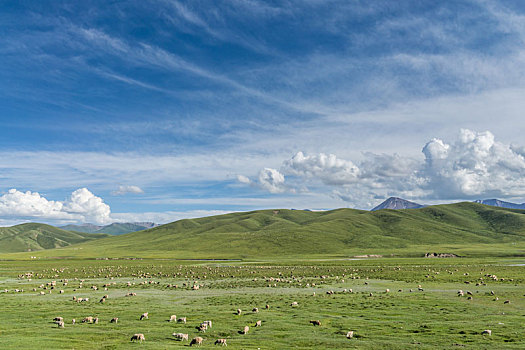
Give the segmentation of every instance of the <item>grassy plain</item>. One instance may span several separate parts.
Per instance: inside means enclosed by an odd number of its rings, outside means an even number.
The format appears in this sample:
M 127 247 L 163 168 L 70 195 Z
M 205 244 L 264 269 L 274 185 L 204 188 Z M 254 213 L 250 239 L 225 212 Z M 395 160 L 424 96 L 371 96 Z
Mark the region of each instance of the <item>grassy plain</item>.
M 348 259 L 277 259 L 242 261 L 188 261 L 167 259 L 111 260 L 41 259 L 10 261 L 0 261 L 0 299 L 3 311 L 0 320 L 0 349 L 157 349 L 186 348 L 190 342 L 174 340 L 173 332 L 189 333 L 190 339 L 200 335 L 205 339 L 202 348 L 214 348 L 215 339 L 226 338 L 230 349 L 353 349 L 525 349 L 525 258 L 485 258 L 391 258 L 352 260 Z M 195 328 L 204 320 L 213 320 L 213 327 L 203 334 Z M 133 343 L 129 340 L 134 333 L 144 333 L 146 340 L 142 343 Z M 187 318 L 187 324 L 167 322 L 171 314 Z M 87 324 L 79 322 L 86 316 L 100 317 L 99 324 Z M 65 317 L 65 328 L 59 328 L 52 322 L 56 316 Z M 76 303 L 72 296 L 89 298 L 88 302 Z M 149 320 L 139 321 L 142 312 L 149 312 Z M 251 326 L 248 334 L 238 334 L 245 325 Z M 322 326 L 313 326 L 309 320 L 321 320 Z M 493 331 L 491 336 L 480 334 L 485 328 Z M 112 317 L 119 317 L 118 325 L 109 323 Z M 346 333 L 354 330 L 354 338 L 346 339 Z M 49 286 L 39 287 L 53 281 L 57 282 L 53 289 Z M 257 319 L 262 321 L 262 327 L 253 327 Z M 109 295 L 105 303 L 99 302 L 103 295 Z M 463 297 L 456 296 L 459 289 L 466 293 Z M 244 310 L 240 316 L 235 314 L 238 308 Z M 192 290 L 192 285 L 200 285 L 199 290 Z M 468 300 L 467 290 L 472 293 L 472 300 Z M 137 296 L 125 296 L 134 291 Z M 106 292 L 103 284 L 110 284 Z M 74 317 L 78 324 L 70 324 Z M 497 275 L 496 281 L 488 275 Z M 251 312 L 257 306 L 259 313 Z

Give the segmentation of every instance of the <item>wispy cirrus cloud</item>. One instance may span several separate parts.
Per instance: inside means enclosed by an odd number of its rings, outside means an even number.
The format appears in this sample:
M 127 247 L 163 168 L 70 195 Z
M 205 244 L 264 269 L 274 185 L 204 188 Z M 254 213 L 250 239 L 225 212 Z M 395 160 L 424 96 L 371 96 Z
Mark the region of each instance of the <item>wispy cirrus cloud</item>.
M 512 197 L 521 190 L 505 182 L 500 193 L 482 181 L 485 177 L 496 183 L 510 173 L 491 165 L 482 177 L 469 167 L 454 177 L 464 182 L 455 182 L 447 177 L 463 159 L 451 155 L 466 152 L 453 136 L 459 128 L 491 131 L 501 143 L 518 153 L 522 138 L 525 65 L 523 5 L 509 2 L 470 1 L 405 3 L 388 1 L 361 2 L 345 0 L 288 2 L 289 1 L 162 1 L 102 4 L 96 1 L 64 5 L 59 2 L 43 7 L 32 4 L 0 10 L 0 42 L 0 128 L 6 131 L 0 141 L 0 187 L 35 190 L 59 201 L 74 188 L 88 187 L 120 211 L 158 212 L 195 210 L 197 205 L 209 210 L 235 210 L 242 208 L 279 207 L 283 203 L 291 207 L 336 207 L 342 205 L 367 207 L 364 198 L 377 198 L 389 193 L 416 198 L 468 197 L 474 192 Z M 437 136 L 452 152 L 435 176 L 427 176 L 422 146 Z M 131 184 L 148 190 L 140 196 L 110 196 L 122 184 Z M 477 159 L 476 166 L 492 164 L 489 160 Z M 442 188 L 446 184 L 455 194 Z
M 144 194 L 144 190 L 139 187 L 140 186 L 130 185 L 125 185 L 127 186 L 120 185 L 117 190 L 111 192 L 112 195 L 117 196 L 122 196 L 128 194 Z

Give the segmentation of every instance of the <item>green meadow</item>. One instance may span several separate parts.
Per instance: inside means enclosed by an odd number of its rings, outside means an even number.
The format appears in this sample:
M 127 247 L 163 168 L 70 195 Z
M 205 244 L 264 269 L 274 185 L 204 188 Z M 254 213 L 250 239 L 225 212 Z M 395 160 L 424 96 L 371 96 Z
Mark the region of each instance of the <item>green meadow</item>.
M 525 211 L 496 208 L 472 203 L 459 203 L 411 210 L 384 210 L 373 212 L 344 209 L 322 212 L 287 210 L 267 210 L 180 221 L 147 230 L 114 237 L 81 235 L 39 224 L 20 225 L 2 230 L 0 265 L 0 349 L 156 349 L 187 348 L 194 337 L 203 337 L 201 348 L 215 348 L 216 339 L 225 339 L 231 349 L 525 349 Z M 424 258 L 426 253 L 448 253 L 447 258 Z M 171 316 L 186 317 L 187 323 L 168 322 Z M 131 342 L 132 335 L 144 333 L 144 342 Z M 200 331 L 199 324 L 209 320 L 213 327 Z M 175 339 L 174 333 L 188 334 L 189 341 Z M 82 323 L 85 317 L 98 318 L 98 323 Z M 57 317 L 63 317 L 64 328 L 53 321 Z M 139 320 L 147 311 L 149 319 Z M 116 316 L 119 323 L 109 323 Z M 241 331 L 249 325 L 247 335 Z
M 350 259 L 237 261 L 188 261 L 164 259 L 64 260 L 1 261 L 0 297 L 3 312 L 0 321 L 0 349 L 163 349 L 188 347 L 190 342 L 175 340 L 173 333 L 187 333 L 190 340 L 198 335 L 204 338 L 201 348 L 214 348 L 216 339 L 225 338 L 230 349 L 340 349 L 345 348 L 368 349 L 447 349 L 454 348 L 477 349 L 523 349 L 525 345 L 525 259 L 513 258 L 381 258 L 354 260 Z M 213 321 L 213 327 L 203 333 L 196 328 L 205 320 Z M 135 343 L 130 341 L 134 333 L 143 333 L 146 341 Z M 186 324 L 168 321 L 171 315 L 188 318 Z M 81 323 L 82 319 L 89 316 L 99 317 L 98 324 Z M 56 317 L 64 317 L 65 326 L 61 329 L 52 321 Z M 138 320 L 143 312 L 149 312 L 148 320 Z M 73 297 L 90 299 L 85 302 L 73 302 Z M 246 324 L 250 329 L 247 334 L 239 334 Z M 320 320 L 321 326 L 311 325 L 311 320 Z M 346 337 L 347 331 L 354 331 L 352 339 Z M 493 333 L 489 336 L 480 334 L 487 329 Z M 109 322 L 114 317 L 120 318 L 117 324 Z M 108 296 L 104 304 L 99 301 L 104 295 Z M 458 296 L 458 290 L 463 290 L 465 296 Z M 260 319 L 262 326 L 253 327 Z

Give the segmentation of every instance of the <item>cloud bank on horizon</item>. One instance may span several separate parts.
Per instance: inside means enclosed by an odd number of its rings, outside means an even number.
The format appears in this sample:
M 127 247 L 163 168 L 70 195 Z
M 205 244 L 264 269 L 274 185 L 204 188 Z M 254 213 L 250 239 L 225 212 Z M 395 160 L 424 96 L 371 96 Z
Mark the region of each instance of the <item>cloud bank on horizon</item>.
M 525 3 L 510 1 L 345 1 L 158 0 L 120 2 L 47 1 L 0 3 L 0 226 L 28 221 L 65 222 L 153 221 L 163 223 L 182 218 L 266 208 L 297 208 L 326 209 L 344 206 L 368 209 L 390 195 L 432 203 L 493 197 L 519 202 L 525 202 L 523 131 L 525 127 Z
M 238 178 L 239 182 L 245 184 L 253 184 L 272 193 L 288 191 L 295 192 L 298 187 L 312 186 L 315 190 L 330 188 L 335 196 L 352 203 L 358 203 L 364 207 L 370 206 L 370 200 L 392 196 L 401 196 L 409 199 L 458 200 L 500 197 L 504 198 L 525 196 L 525 148 L 497 142 L 491 131 L 476 132 L 463 128 L 454 142 L 449 144 L 438 138 L 434 138 L 423 147 L 424 159 L 420 160 L 398 155 L 365 153 L 366 158 L 357 164 L 349 160 L 340 159 L 334 154 L 324 154 L 306 155 L 302 152 L 298 152 L 289 160 L 284 161 L 279 169 L 265 168 L 261 170 L 257 180 L 252 180 L 242 174 Z

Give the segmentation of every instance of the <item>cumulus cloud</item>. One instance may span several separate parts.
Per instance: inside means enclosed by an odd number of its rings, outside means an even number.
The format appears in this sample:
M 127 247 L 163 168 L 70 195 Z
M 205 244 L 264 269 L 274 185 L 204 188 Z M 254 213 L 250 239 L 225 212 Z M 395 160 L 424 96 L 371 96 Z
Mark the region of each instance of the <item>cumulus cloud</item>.
M 31 220 L 60 221 L 70 221 L 91 222 L 99 224 L 105 224 L 111 222 L 110 214 L 111 214 L 110 208 L 101 198 L 96 196 L 84 187 L 73 192 L 65 202 L 48 200 L 37 192 L 26 191 L 22 192 L 15 189 L 11 189 L 6 193 L 0 197 L 0 217 L 4 218 L 23 218 Z
M 284 183 L 285 179 L 284 175 L 275 169 L 269 168 L 265 168 L 259 172 L 258 182 L 259 186 L 271 193 L 281 193 L 287 190 Z
M 496 197 L 511 198 L 525 195 L 525 148 L 496 141 L 495 137 L 490 131 L 478 132 L 461 129 L 455 141 L 448 143 L 438 138 L 431 139 L 422 149 L 423 157 L 419 159 L 397 155 L 363 153 L 364 159 L 358 163 L 322 153 L 309 155 L 299 152 L 290 159 L 283 162 L 279 170 L 268 168 L 263 169 L 259 175 L 258 185 L 272 193 L 278 193 L 298 185 L 312 185 L 315 190 L 362 207 L 371 199 L 377 199 L 389 196 L 402 196 L 409 199 L 462 200 L 477 198 Z M 286 187 L 284 183 L 285 175 L 287 179 Z
M 114 196 L 120 196 L 128 194 L 142 194 L 145 192 L 139 187 L 134 185 L 130 185 L 124 186 L 120 185 L 117 190 L 110 192 Z
M 317 179 L 328 185 L 343 185 L 353 183 L 358 179 L 360 172 L 359 168 L 350 161 L 340 159 L 332 154 L 327 155 L 323 153 L 316 155 L 305 156 L 302 152 L 298 152 L 289 160 L 284 162 L 283 167 L 285 173 L 306 178 Z
M 425 164 L 421 172 L 425 182 L 423 187 L 432 191 L 432 197 L 439 198 L 469 198 L 479 196 L 520 196 L 525 194 L 525 157 L 516 148 L 496 141 L 494 136 L 490 131 L 476 132 L 466 129 L 462 129 L 456 142 L 452 144 L 447 144 L 439 139 L 434 139 L 427 143 L 423 149 L 425 157 Z
M 92 221 L 98 223 L 108 223 L 112 221 L 110 217 L 111 211 L 109 205 L 105 204 L 101 198 L 96 196 L 84 187 L 73 192 L 68 200 L 64 204 L 64 210 L 69 213 L 83 217 L 85 221 Z
M 250 184 L 252 182 L 247 176 L 241 175 L 237 175 L 237 181 L 243 184 Z
M 8 192 L 0 197 L 0 215 L 3 216 L 39 217 L 46 217 L 56 219 L 61 219 L 70 217 L 69 214 L 63 211 L 63 202 L 49 201 L 38 193 L 29 191 L 23 192 L 11 188 Z

